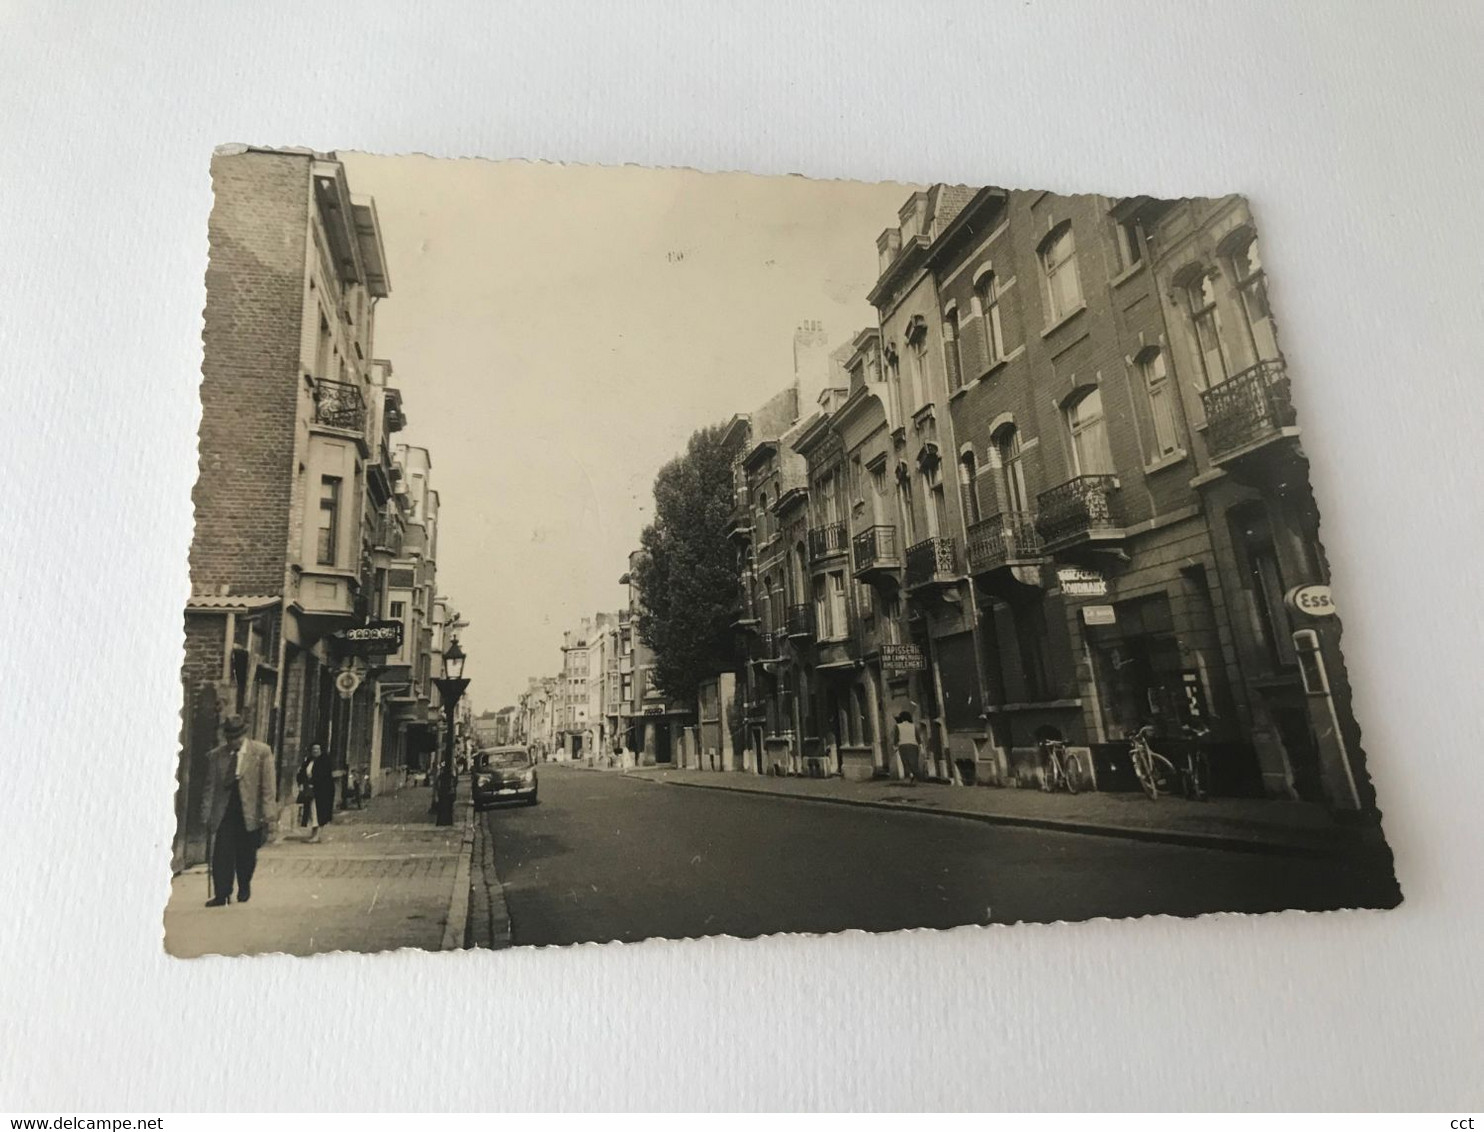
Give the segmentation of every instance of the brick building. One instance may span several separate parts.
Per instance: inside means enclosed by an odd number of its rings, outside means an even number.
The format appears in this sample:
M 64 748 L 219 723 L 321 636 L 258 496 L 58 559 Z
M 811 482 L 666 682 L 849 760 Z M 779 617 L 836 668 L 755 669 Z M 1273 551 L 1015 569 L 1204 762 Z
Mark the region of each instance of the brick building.
M 211 163 L 215 200 L 210 222 L 198 478 L 193 495 L 196 523 L 189 559 L 192 591 L 185 613 L 184 703 L 175 853 L 178 866 L 202 858 L 204 836 L 198 825 L 202 757 L 217 743 L 221 718 L 234 711 L 247 717 L 252 735 L 274 748 L 281 798 L 292 797 L 294 773 L 309 744 L 318 742 L 332 756 L 342 780 L 349 768 L 378 780 L 386 760 L 383 657 L 344 646 L 342 632 L 386 614 L 393 569 L 419 521 L 406 488 L 404 460 L 393 454 L 390 437 L 406 423 L 389 364 L 372 358 L 375 304 L 391 292 L 374 201 L 352 195 L 343 166 L 335 157 L 308 152 L 242 149 L 218 153 Z M 358 683 L 351 697 L 336 692 L 335 677 L 348 669 Z
M 899 776 L 891 738 L 893 719 L 907 709 L 922 727 L 928 772 L 955 782 L 1032 786 L 1040 782 L 1039 738 L 1055 736 L 1087 751 L 1085 787 L 1134 788 L 1125 735 L 1150 722 L 1160 749 L 1179 755 L 1187 722 L 1210 728 L 1216 792 L 1320 799 L 1341 810 L 1370 806 L 1317 523 L 1251 217 L 1241 199 L 1171 202 L 938 186 L 912 195 L 877 243 L 881 274 L 870 295 L 879 319 L 836 356 L 844 366 L 807 420 L 792 390 L 731 425 L 738 494 L 730 528 L 744 585 L 737 623 L 745 651 L 729 698 L 724 675 L 701 689 L 701 720 L 712 719 L 720 769 Z

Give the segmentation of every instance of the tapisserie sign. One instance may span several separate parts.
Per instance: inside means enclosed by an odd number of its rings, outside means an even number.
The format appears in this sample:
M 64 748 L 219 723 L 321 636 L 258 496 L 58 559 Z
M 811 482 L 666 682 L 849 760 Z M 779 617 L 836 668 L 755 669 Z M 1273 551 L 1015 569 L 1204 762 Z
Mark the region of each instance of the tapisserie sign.
M 881 646 L 880 655 L 881 664 L 884 670 L 901 672 L 910 671 L 921 671 L 927 668 L 926 659 L 921 648 L 913 644 L 888 644 Z

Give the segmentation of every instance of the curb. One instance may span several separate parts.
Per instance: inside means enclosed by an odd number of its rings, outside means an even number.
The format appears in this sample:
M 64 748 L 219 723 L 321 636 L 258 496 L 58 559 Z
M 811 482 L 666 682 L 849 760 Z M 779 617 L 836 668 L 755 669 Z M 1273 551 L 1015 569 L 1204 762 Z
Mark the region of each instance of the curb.
M 917 809 L 893 803 L 862 799 L 753 790 L 717 784 L 692 782 L 645 776 L 642 780 L 664 785 L 807 802 L 955 818 L 993 825 L 1038 829 L 1050 831 L 1257 854 L 1322 858 L 1338 855 L 1337 850 L 1213 834 L 1110 825 L 1045 818 L 948 809 Z
M 440 947 L 443 951 L 463 949 L 470 904 L 470 879 L 471 863 L 474 840 L 474 810 L 471 798 L 464 803 L 465 817 L 460 846 L 459 862 L 456 870 L 450 903 Z

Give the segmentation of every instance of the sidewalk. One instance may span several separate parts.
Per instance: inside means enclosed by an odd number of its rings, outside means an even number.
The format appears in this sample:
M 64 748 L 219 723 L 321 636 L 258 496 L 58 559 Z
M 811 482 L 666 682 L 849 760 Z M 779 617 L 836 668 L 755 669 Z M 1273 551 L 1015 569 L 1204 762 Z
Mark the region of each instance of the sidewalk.
M 835 778 L 764 777 L 748 773 L 646 768 L 627 772 L 628 776 L 670 785 L 780 795 L 815 801 L 949 816 L 998 824 L 1154 841 L 1236 851 L 1311 854 L 1387 853 L 1378 827 L 1338 825 L 1323 807 L 1306 803 L 1253 799 L 1215 799 L 1204 803 L 1163 796 L 1151 803 L 1143 794 L 1110 793 L 1052 794 L 1038 790 L 928 784 L 911 787 L 891 779 L 856 782 Z
M 305 843 L 299 829 L 280 829 L 280 837 L 260 851 L 250 903 L 204 908 L 208 885 L 205 866 L 198 866 L 174 877 L 164 917 L 166 951 L 178 957 L 285 952 L 302 955 L 338 950 L 370 952 L 406 947 L 434 950 L 447 946 L 445 929 L 451 925 L 461 947 L 467 906 L 471 808 L 462 789 L 453 826 L 435 826 L 429 787 L 410 787 L 370 800 L 363 810 L 338 811 L 318 843 Z M 456 877 L 464 876 L 464 900 L 457 900 Z

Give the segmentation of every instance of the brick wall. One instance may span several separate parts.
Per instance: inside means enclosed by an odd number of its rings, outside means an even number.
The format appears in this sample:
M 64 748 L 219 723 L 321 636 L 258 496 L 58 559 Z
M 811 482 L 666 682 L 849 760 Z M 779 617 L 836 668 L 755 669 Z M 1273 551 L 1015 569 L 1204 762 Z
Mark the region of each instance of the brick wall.
M 286 561 L 300 375 L 301 335 L 309 196 L 309 158 L 296 155 L 251 153 L 214 157 L 212 171 L 215 201 L 210 221 L 198 480 L 193 495 L 197 520 L 190 555 L 192 585 L 199 590 L 226 584 L 236 593 L 276 593 L 282 590 Z

